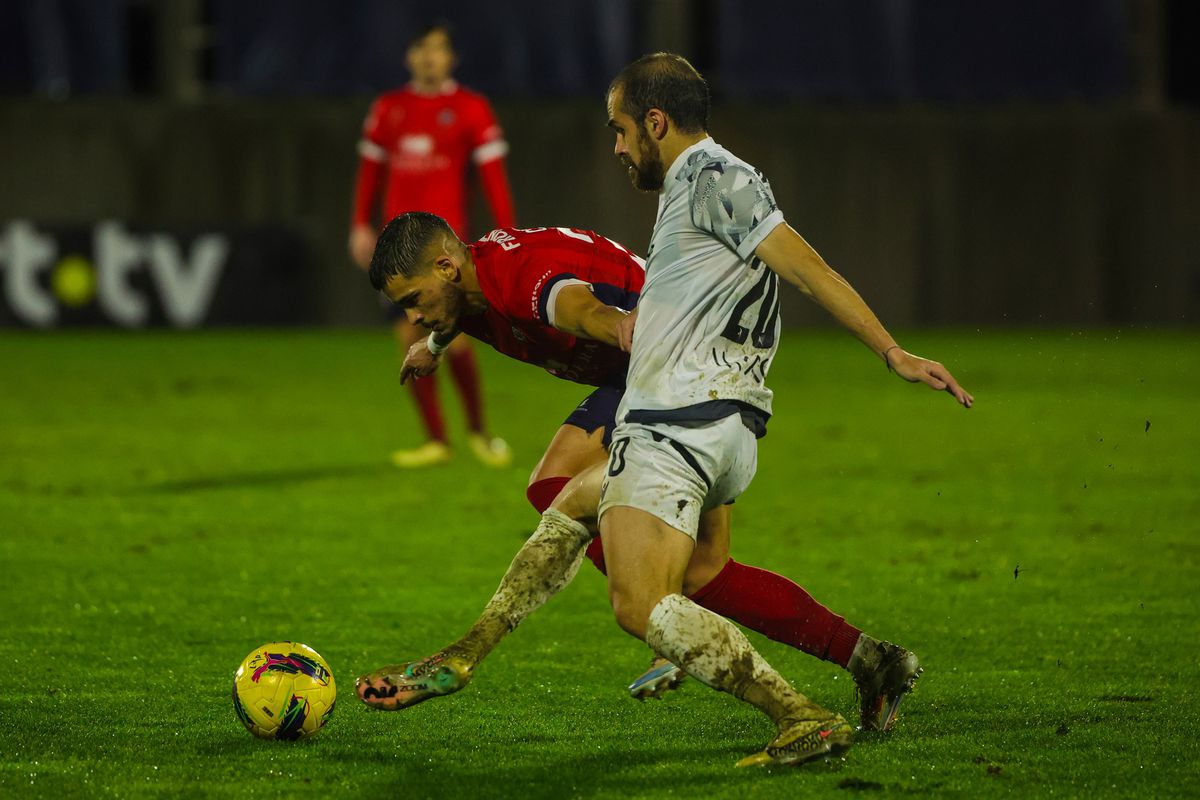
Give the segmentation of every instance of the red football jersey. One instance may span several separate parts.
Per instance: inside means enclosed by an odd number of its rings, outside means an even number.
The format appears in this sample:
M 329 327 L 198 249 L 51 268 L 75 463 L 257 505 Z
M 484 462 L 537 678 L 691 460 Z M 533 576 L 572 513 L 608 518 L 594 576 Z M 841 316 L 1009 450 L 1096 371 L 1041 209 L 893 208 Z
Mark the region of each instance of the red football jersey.
M 479 166 L 486 194 L 498 227 L 514 225 L 512 203 L 502 162 L 508 147 L 490 106 L 484 97 L 449 80 L 438 94 L 419 94 L 411 86 L 379 96 L 367 115 L 359 148 L 361 161 L 353 218 L 355 224 L 368 224 L 381 177 L 383 182 L 383 223 L 407 211 L 428 211 L 443 217 L 462 238 L 467 238 L 467 170 L 471 161 Z M 379 176 L 380 167 L 385 167 L 385 174 Z
M 557 377 L 588 385 L 623 385 L 629 356 L 615 347 L 564 333 L 553 326 L 556 294 L 563 286 L 586 283 L 601 302 L 628 310 L 634 309 L 644 281 L 644 261 L 618 244 L 594 232 L 568 228 L 498 229 L 469 246 L 482 292 L 489 305 L 484 313 L 460 319 L 459 329 L 513 358 L 543 367 Z

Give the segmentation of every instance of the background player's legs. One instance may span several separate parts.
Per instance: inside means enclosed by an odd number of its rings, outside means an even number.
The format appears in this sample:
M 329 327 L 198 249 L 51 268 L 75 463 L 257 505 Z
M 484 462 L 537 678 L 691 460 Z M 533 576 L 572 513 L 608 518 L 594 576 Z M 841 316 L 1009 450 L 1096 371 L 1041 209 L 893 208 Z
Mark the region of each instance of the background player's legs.
M 426 437 L 425 443 L 415 448 L 398 450 L 392 454 L 393 463 L 400 468 L 416 468 L 449 461 L 450 455 L 444 420 L 440 408 L 436 374 L 421 378 L 416 378 L 408 382 Z M 409 347 L 424 335 L 401 315 L 391 319 L 393 336 L 402 359 Z
M 452 377 L 461 397 L 468 426 L 468 444 L 475 457 L 487 466 L 503 467 L 511 463 L 511 451 L 502 439 L 491 437 L 486 433 L 480 384 L 475 356 L 468 340 L 461 336 L 453 341 L 447 354 Z M 451 456 L 443 414 L 441 410 L 436 375 L 415 378 L 408 382 L 426 435 L 426 442 L 416 448 L 397 450 L 392 455 L 393 464 L 402 468 L 418 468 L 448 461 Z M 403 317 L 390 312 L 393 334 L 401 360 L 411 346 L 428 334 Z
M 512 459 L 511 451 L 504 440 L 488 434 L 485 421 L 480 375 L 472 344 L 466 336 L 459 336 L 452 341 L 446 354 L 452 378 L 458 391 L 463 407 L 468 429 L 468 444 L 474 456 L 485 465 L 498 468 L 508 466 Z

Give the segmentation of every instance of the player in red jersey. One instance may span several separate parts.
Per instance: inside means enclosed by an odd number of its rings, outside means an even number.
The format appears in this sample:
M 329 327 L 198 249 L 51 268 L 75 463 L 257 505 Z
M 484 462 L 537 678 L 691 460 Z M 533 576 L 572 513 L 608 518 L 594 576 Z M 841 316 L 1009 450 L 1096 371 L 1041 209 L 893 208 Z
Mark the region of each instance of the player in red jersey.
M 485 342 L 507 356 L 543 367 L 556 377 L 598 387 L 563 423 L 531 477 L 528 497 L 538 511 L 594 521 L 599 497 L 598 468 L 605 460 L 627 369 L 631 317 L 644 281 L 644 262 L 623 247 L 593 232 L 567 228 L 500 229 L 469 246 L 460 241 L 444 221 L 432 214 L 414 211 L 389 222 L 380 239 L 370 270 L 371 283 L 406 313 L 411 321 L 432 331 L 429 338 L 413 345 L 401 377 L 435 371 L 440 353 L 460 331 Z M 700 605 L 770 637 L 845 668 L 861 633 L 787 577 L 728 558 L 730 506 L 721 506 L 702 515 L 700 524 L 706 534 L 696 546 L 683 581 L 685 594 Z M 444 672 L 445 685 L 419 688 L 396 677 L 397 670 L 388 666 L 359 680 L 358 694 L 368 704 L 390 710 L 465 686 L 470 670 L 506 631 L 503 626 L 470 639 L 463 673 Z M 629 688 L 634 697 L 657 696 L 683 679 L 678 669 L 661 658 Z M 587 545 L 586 555 L 605 573 L 601 540 L 596 536 Z M 439 671 L 444 652 L 427 659 Z
M 474 162 L 497 226 L 508 227 L 515 221 L 504 161 L 507 145 L 487 99 L 456 84 L 451 78 L 455 56 L 447 24 L 438 23 L 422 29 L 411 41 L 405 58 L 413 80 L 405 87 L 378 97 L 367 115 L 359 148 L 360 162 L 355 190 L 349 248 L 356 265 L 368 269 L 379 230 L 372 223 L 372 214 L 380 198 L 385 221 L 409 210 L 432 209 L 445 218 L 460 237 L 465 237 L 468 225 L 467 202 L 468 168 Z M 448 353 L 452 376 L 463 402 L 469 429 L 468 445 L 478 459 L 489 466 L 505 466 L 512 460 L 507 444 L 487 434 L 477 364 L 467 340 L 456 342 Z M 393 452 L 392 460 L 399 467 L 420 467 L 449 460 L 450 451 L 434 378 L 430 377 L 410 384 L 428 440 L 421 447 Z M 402 353 L 422 335 L 399 314 L 389 311 L 395 337 Z

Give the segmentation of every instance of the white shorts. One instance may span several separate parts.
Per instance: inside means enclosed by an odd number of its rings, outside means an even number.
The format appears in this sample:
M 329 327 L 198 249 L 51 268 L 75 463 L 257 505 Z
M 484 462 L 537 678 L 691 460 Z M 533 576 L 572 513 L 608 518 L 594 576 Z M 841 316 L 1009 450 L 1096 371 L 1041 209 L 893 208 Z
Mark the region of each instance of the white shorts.
M 647 512 L 695 539 L 702 513 L 734 500 L 748 487 L 756 471 L 757 443 L 754 434 L 745 427 L 739 415 L 735 414 L 716 421 L 686 425 L 620 423 L 614 433 L 599 508 L 601 517 L 610 507 L 628 506 Z

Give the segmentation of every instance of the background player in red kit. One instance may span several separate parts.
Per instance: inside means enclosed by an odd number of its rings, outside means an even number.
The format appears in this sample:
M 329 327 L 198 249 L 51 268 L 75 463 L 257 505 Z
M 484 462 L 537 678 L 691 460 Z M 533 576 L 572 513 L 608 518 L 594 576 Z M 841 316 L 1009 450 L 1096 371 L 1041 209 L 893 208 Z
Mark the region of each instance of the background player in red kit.
M 460 332 L 486 342 L 505 355 L 542 367 L 557 377 L 597 388 L 565 419 L 531 478 L 527 497 L 539 512 L 545 512 L 572 478 L 605 461 L 618 405 L 624 388 L 632 328 L 626 313 L 635 308 L 644 279 L 644 262 L 621 245 L 590 231 L 566 228 L 500 229 L 470 245 L 463 244 L 437 215 L 411 211 L 391 221 L 382 234 L 369 271 L 372 284 L 404 311 L 412 322 L 432 331 L 434 349 L 441 349 Z M 733 560 L 728 555 L 730 508 L 725 506 L 706 513 L 700 523 L 713 531 L 694 551 L 684 579 L 684 592 L 696 603 L 771 638 L 846 668 L 861 631 L 833 613 L 787 577 Z M 675 667 L 660 659 L 629 688 L 634 697 L 657 695 L 683 678 Z M 402 373 L 425 374 L 437 368 L 424 340 L 413 346 Z M 390 667 L 359 683 L 360 697 L 381 708 L 401 707 L 394 698 L 371 695 Z M 603 550 L 598 536 L 588 545 L 587 556 L 604 572 Z M 410 692 L 406 704 L 432 695 Z M 486 647 L 475 651 L 472 663 L 484 656 Z M 599 499 L 591 498 L 592 515 Z
M 378 97 L 369 111 L 359 148 L 361 158 L 355 190 L 349 248 L 354 262 L 365 271 L 369 266 L 378 231 L 371 218 L 381 193 L 384 221 L 410 210 L 429 209 L 443 217 L 461 238 L 467 238 L 468 164 L 475 164 L 497 227 L 513 226 L 514 213 L 504 162 L 507 146 L 487 99 L 456 84 L 451 78 L 455 57 L 448 24 L 438 22 L 423 29 L 410 41 L 405 58 L 413 80 L 405 87 Z M 469 343 L 462 339 L 451 346 L 448 358 L 453 380 L 462 398 L 469 430 L 468 440 L 471 451 L 486 465 L 500 467 L 511 463 L 511 454 L 505 441 L 487 435 L 477 364 Z M 436 379 L 432 376 L 413 381 L 411 387 L 428 440 L 416 449 L 394 451 L 391 459 L 398 467 L 409 468 L 444 462 L 451 456 L 438 397 Z M 401 314 L 388 312 L 401 353 L 422 336 Z

